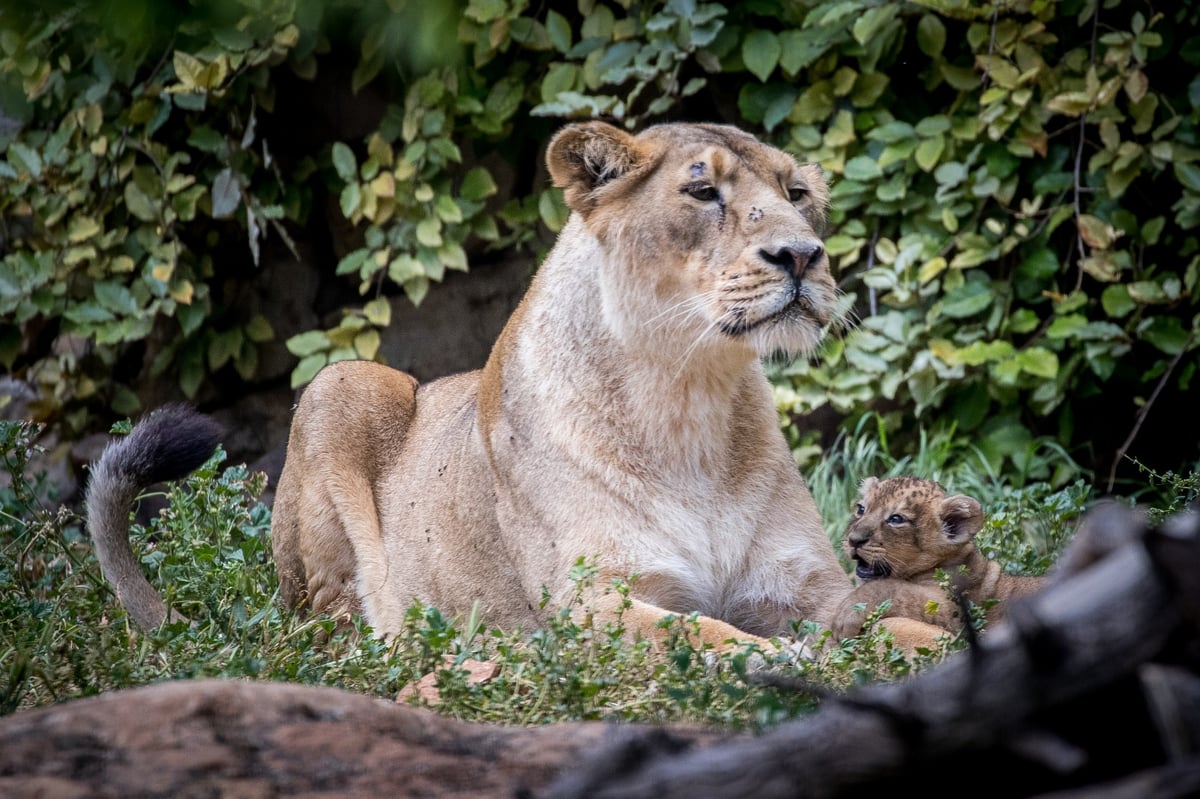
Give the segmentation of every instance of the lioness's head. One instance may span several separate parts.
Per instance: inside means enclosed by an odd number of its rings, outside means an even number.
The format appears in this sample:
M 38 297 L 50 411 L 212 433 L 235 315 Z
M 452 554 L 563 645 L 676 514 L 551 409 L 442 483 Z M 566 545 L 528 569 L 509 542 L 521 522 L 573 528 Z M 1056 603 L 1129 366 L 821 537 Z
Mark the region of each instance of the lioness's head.
M 931 573 L 934 569 L 959 564 L 973 546 L 972 540 L 983 524 L 984 518 L 980 502 L 965 495 L 946 496 L 940 486 L 932 481 L 908 477 L 900 477 L 883 480 L 870 477 L 863 481 L 845 537 L 845 552 L 856 564 L 855 574 L 861 581 L 889 577 L 907 579 Z
M 601 276 L 601 286 L 620 296 L 598 298 L 616 324 L 648 326 L 696 343 L 735 344 L 760 354 L 806 352 L 815 347 L 835 312 L 837 291 L 820 235 L 828 198 L 827 184 L 817 165 L 800 165 L 792 157 L 733 127 L 705 124 L 656 125 L 635 136 L 600 121 L 565 127 L 550 143 L 546 161 L 555 184 L 563 189 L 568 207 L 605 250 L 607 274 Z

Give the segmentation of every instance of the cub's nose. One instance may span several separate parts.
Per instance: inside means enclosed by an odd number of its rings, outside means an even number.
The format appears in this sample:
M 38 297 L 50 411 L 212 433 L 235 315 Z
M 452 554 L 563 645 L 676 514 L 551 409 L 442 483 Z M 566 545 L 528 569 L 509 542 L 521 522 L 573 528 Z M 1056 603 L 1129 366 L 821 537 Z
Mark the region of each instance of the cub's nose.
M 860 547 L 869 541 L 870 537 L 869 532 L 853 530 L 847 534 L 847 540 L 851 547 L 857 548 Z
M 802 280 L 809 267 L 817 262 L 823 253 L 823 245 L 818 241 L 810 239 L 804 241 L 785 244 L 772 247 L 761 248 L 759 252 L 761 258 L 767 262 L 783 270 L 798 282 Z

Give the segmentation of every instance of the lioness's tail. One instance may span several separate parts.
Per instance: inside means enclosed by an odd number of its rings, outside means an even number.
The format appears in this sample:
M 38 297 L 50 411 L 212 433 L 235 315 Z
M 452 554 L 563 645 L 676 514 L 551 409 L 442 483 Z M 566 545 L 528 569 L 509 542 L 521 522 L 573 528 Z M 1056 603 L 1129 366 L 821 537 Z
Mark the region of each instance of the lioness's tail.
M 204 463 L 217 447 L 222 431 L 214 420 L 183 405 L 170 404 L 153 411 L 138 421 L 130 434 L 109 444 L 91 470 L 86 496 L 87 524 L 103 574 L 114 588 L 121 603 L 139 626 L 148 630 L 160 625 L 167 617 L 166 604 L 144 576 L 132 551 L 129 538 L 130 510 L 139 493 L 155 483 L 179 479 Z

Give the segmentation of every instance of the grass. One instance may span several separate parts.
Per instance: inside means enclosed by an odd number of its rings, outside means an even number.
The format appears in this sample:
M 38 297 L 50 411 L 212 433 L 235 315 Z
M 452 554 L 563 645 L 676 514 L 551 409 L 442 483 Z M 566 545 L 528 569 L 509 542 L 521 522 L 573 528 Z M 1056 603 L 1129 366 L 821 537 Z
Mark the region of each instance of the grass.
M 168 624 L 148 635 L 134 626 L 103 581 L 77 514 L 39 499 L 53 491 L 27 469 L 37 429 L 19 422 L 0 427 L 0 466 L 10 479 L 0 491 L 0 714 L 160 680 L 218 677 L 330 685 L 389 698 L 420 676 L 436 671 L 441 698 L 437 711 L 458 718 L 522 725 L 581 719 L 614 719 L 651 722 L 686 721 L 757 730 L 813 710 L 818 700 L 810 694 L 764 685 L 754 670 L 762 665 L 834 690 L 865 682 L 899 679 L 941 658 L 943 651 L 909 661 L 888 645 L 886 633 L 873 630 L 856 639 L 834 641 L 810 624 L 796 629 L 824 645 L 817 660 L 766 657 L 750 648 L 720 655 L 698 647 L 692 619 L 672 619 L 668 644 L 660 649 L 625 638 L 621 624 L 576 623 L 566 607 L 542 630 L 525 633 L 486 628 L 474 617 L 453 619 L 418 603 L 410 608 L 403 633 L 383 643 L 361 625 L 337 631 L 329 618 L 301 617 L 279 605 L 277 580 L 270 558 L 270 510 L 258 501 L 265 479 L 237 465 L 223 469 L 220 452 L 188 480 L 170 488 L 165 510 L 147 527 L 134 526 L 134 546 L 153 582 L 191 622 Z M 1086 483 L 1023 479 L 1018 484 L 981 466 L 951 433 L 923 434 L 913 455 L 893 456 L 884 437 L 868 425 L 849 432 L 807 472 L 831 539 L 839 543 L 858 481 L 867 475 L 918 474 L 979 497 L 990 516 L 983 538 L 986 549 L 1016 571 L 1041 572 L 1057 555 L 1089 497 Z M 460 666 L 469 658 L 497 663 L 500 672 L 489 682 L 474 685 Z M 1065 454 L 1048 449 L 1035 454 L 1045 474 L 1062 473 Z M 581 592 L 596 579 L 596 569 L 581 561 L 571 575 Z M 1167 479 L 1167 489 L 1196 490 L 1195 477 Z M 616 583 L 612 589 L 628 593 L 629 583 Z

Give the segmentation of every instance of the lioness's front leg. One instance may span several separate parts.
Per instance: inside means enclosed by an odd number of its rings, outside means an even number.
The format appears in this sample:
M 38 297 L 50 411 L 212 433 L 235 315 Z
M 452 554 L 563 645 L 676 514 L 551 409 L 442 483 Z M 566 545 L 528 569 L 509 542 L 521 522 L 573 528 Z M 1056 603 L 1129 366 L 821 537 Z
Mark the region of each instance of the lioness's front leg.
M 846 596 L 835 614 L 832 632 L 839 639 L 857 636 L 861 631 L 868 615 L 872 614 L 885 601 L 890 601 L 890 606 L 882 612 L 881 618 L 905 618 L 926 623 L 951 631 L 961 630 L 962 622 L 958 606 L 940 587 L 912 583 L 896 579 L 878 579 L 865 583 Z M 862 610 L 856 608 L 860 605 L 864 606 Z
M 669 617 L 690 618 L 690 614 L 675 613 L 640 599 L 625 596 L 615 591 L 610 591 L 596 596 L 583 610 L 584 614 L 591 613 L 594 620 L 615 621 L 619 619 L 628 635 L 653 641 L 659 644 L 665 644 L 670 635 L 670 629 L 662 623 Z M 773 653 L 778 649 L 770 640 L 744 631 L 719 619 L 701 615 L 696 618 L 699 637 L 698 648 L 710 648 L 717 652 L 728 652 L 747 644 L 756 644 L 764 653 Z

